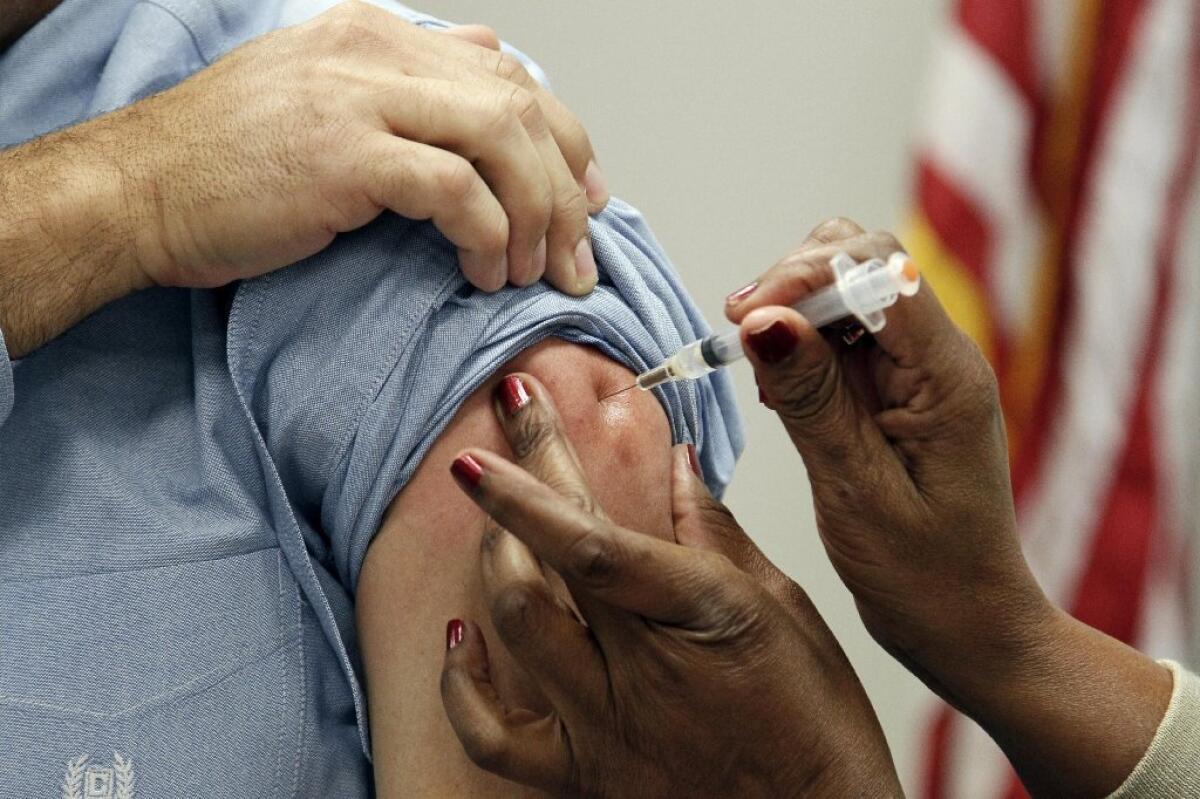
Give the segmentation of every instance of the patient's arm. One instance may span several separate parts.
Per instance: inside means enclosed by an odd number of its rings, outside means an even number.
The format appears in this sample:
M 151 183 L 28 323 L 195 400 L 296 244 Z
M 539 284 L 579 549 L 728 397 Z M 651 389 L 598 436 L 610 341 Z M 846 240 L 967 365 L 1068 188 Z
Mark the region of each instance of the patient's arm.
M 653 395 L 634 390 L 602 402 L 598 398 L 633 381 L 631 372 L 594 350 L 552 339 L 522 353 L 470 397 L 426 457 L 412 480 L 393 502 L 366 556 L 357 593 L 357 618 L 367 677 L 375 772 L 379 796 L 483 796 L 526 795 L 534 793 L 479 770 L 467 759 L 444 714 L 439 689 L 447 620 L 457 617 L 478 620 L 488 638 L 494 678 L 507 699 L 517 706 L 541 707 L 536 689 L 509 658 L 493 630 L 478 594 L 478 547 L 484 516 L 454 485 L 448 470 L 453 457 L 465 446 L 482 446 L 509 455 L 491 406 L 491 389 L 509 371 L 525 371 L 542 380 L 554 399 L 600 504 L 616 522 L 666 537 L 671 536 L 669 468 L 671 439 L 665 414 Z

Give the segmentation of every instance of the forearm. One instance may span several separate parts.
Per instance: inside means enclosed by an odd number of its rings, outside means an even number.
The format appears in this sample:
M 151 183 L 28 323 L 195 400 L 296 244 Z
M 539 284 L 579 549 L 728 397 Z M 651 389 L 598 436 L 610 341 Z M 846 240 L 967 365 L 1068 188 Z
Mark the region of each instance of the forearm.
M 986 661 L 966 658 L 944 665 L 939 676 L 946 696 L 983 726 L 1006 753 L 1031 795 L 1103 797 L 1123 784 L 1147 750 L 1166 711 L 1172 689 L 1172 677 L 1165 667 L 1130 647 L 1090 627 L 1043 601 L 1016 613 L 1004 631 L 982 631 L 995 645 Z
M 135 220 L 145 211 L 134 213 L 126 193 L 129 184 L 114 142 L 120 138 L 109 117 L 66 129 L 0 152 L 0 322 L 11 357 L 21 357 L 56 336 L 98 308 L 149 283 L 139 266 L 135 246 L 138 230 Z M 120 145 L 127 151 L 137 145 L 127 140 Z

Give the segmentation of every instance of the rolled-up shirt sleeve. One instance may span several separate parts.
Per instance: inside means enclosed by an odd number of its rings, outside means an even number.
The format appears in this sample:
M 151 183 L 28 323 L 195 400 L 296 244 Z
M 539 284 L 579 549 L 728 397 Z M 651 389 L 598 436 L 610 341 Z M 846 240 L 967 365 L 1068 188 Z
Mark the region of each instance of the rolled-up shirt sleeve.
M 1159 661 L 1172 671 L 1174 679 L 1174 687 L 1167 711 L 1146 753 L 1122 786 L 1111 795 L 1110 799 L 1139 799 L 1151 797 L 1158 799 L 1182 799 L 1200 796 L 1200 677 L 1171 660 Z
M 14 400 L 13 366 L 9 358 L 7 348 L 2 330 L 0 330 L 0 427 L 4 424 L 11 412 Z

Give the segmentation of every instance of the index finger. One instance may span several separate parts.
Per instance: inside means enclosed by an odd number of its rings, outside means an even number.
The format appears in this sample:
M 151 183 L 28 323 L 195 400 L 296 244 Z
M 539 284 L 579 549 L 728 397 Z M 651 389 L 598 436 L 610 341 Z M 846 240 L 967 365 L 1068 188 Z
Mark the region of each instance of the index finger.
M 595 152 L 586 129 L 569 109 L 531 75 L 519 59 L 510 53 L 493 51 L 476 47 L 470 55 L 480 67 L 498 77 L 530 92 L 537 99 L 552 135 L 560 150 L 572 175 L 583 190 L 591 213 L 599 212 L 608 203 L 609 193 L 605 179 L 597 164 Z
M 502 378 L 494 393 L 494 404 L 497 418 L 518 465 L 560 494 L 572 500 L 586 511 L 604 517 L 604 512 L 595 501 L 574 448 L 562 427 L 561 421 L 549 393 L 539 381 L 526 373 L 512 373 Z
M 582 607 L 585 598 L 668 624 L 695 629 L 708 628 L 717 608 L 723 606 L 731 575 L 741 574 L 726 558 L 709 552 L 689 550 L 678 545 L 622 528 L 582 509 L 517 466 L 494 453 L 472 449 L 458 456 L 451 469 L 462 488 L 488 515 L 562 575 Z

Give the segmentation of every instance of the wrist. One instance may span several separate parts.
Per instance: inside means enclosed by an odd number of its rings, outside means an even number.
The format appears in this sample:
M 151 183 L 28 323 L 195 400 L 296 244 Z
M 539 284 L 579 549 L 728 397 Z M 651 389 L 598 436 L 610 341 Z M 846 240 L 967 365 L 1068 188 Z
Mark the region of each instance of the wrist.
M 776 780 L 769 790 L 760 795 L 772 797 L 785 796 L 805 797 L 809 799 L 839 799 L 850 796 L 877 797 L 881 799 L 896 797 L 903 799 L 904 794 L 889 754 L 885 750 L 882 757 L 872 749 L 859 750 L 851 746 L 845 746 L 839 756 L 818 772 L 811 773 L 804 779 L 785 785 Z
M 1051 604 L 1039 591 L 1038 601 L 1031 600 L 982 632 L 990 641 L 975 637 L 969 652 L 955 656 L 956 668 L 940 670 L 939 693 L 982 726 L 1002 748 L 1031 794 L 1061 796 L 1107 795 L 1121 785 L 1145 753 L 1165 713 L 1172 689 L 1171 672 L 1150 658 L 1083 623 Z
M 1042 591 L 1019 555 L 1015 558 L 999 558 L 962 580 L 931 580 L 926 574 L 915 578 L 903 595 L 909 602 L 892 603 L 901 610 L 871 616 L 868 626 L 879 642 L 916 676 L 948 702 L 971 715 L 995 702 L 1004 702 L 1005 686 L 1026 668 L 1034 666 L 1046 640 L 1058 636 L 1059 613 Z
M 812 738 L 781 735 L 773 746 L 756 751 L 756 755 L 743 764 L 739 784 L 729 791 L 729 795 L 761 797 L 844 797 L 849 796 L 904 797 L 889 747 L 873 711 L 868 718 L 856 717 L 853 699 L 837 704 L 818 726 L 821 734 Z M 864 694 L 861 701 L 869 708 Z
M 149 284 L 133 254 L 119 168 L 100 152 L 96 142 L 77 127 L 56 133 L 0 153 L 0 319 L 13 357 L 22 356 L 105 304 Z

